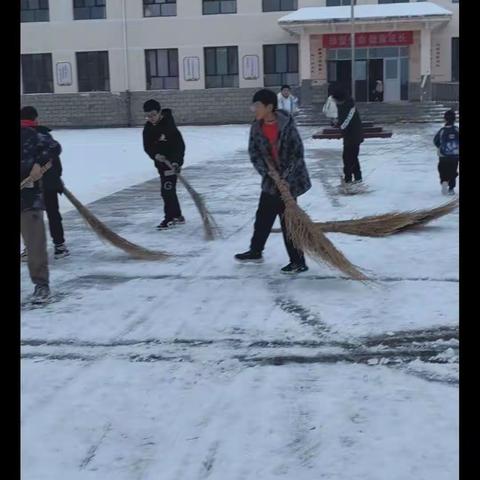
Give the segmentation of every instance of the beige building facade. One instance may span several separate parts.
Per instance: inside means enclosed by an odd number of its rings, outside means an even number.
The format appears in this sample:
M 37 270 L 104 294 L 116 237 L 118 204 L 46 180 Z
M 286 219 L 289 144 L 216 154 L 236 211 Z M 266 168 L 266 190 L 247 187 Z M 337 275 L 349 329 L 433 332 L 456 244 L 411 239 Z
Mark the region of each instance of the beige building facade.
M 351 84 L 350 8 L 344 0 L 53 0 L 22 0 L 21 49 L 22 102 L 32 95 L 68 96 L 97 92 L 107 92 L 111 95 L 157 92 L 161 95 L 195 92 L 203 96 L 219 95 L 218 91 L 252 90 L 266 86 L 276 89 L 285 82 L 298 88 L 304 101 L 323 100 L 331 83 Z M 381 0 L 358 0 L 355 9 L 355 27 L 357 48 L 355 52 L 356 95 L 359 101 L 371 101 L 372 84 L 379 79 L 385 82 L 385 101 L 430 99 L 438 93 L 455 97 L 458 93 L 459 2 L 451 0 L 437 0 L 430 2 L 393 2 L 384 4 Z

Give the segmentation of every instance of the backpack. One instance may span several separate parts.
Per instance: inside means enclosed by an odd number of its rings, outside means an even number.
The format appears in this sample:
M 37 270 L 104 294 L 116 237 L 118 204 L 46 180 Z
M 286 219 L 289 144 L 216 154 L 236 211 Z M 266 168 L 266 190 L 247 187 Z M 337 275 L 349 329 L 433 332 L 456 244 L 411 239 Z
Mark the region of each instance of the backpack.
M 459 131 L 457 127 L 453 126 L 454 127 L 444 127 L 440 137 L 440 146 L 439 148 L 440 156 L 445 157 L 455 156 L 459 156 Z

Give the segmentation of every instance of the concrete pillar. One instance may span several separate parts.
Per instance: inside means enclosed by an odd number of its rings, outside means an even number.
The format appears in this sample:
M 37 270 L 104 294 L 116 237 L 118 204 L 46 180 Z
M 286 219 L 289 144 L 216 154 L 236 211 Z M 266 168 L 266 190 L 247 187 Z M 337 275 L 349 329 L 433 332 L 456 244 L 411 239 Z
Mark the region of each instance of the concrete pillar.
M 310 35 L 304 31 L 300 36 L 299 51 L 301 96 L 301 103 L 304 105 L 311 103 L 312 99 L 311 84 L 311 54 Z
M 311 58 L 310 39 L 310 35 L 302 31 L 300 38 L 299 50 L 300 72 L 300 81 L 305 80 L 311 80 Z
M 421 30 L 420 47 L 420 71 L 421 75 L 420 86 L 420 101 L 428 101 L 432 99 L 431 84 L 431 28 L 426 24 Z

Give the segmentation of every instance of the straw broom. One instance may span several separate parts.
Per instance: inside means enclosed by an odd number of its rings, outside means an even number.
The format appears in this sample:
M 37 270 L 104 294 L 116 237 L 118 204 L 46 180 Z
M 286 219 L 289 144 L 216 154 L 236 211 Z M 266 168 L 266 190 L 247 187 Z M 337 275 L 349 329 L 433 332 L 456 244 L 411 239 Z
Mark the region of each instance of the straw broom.
M 65 195 L 78 211 L 80 214 L 98 236 L 125 252 L 133 258 L 144 260 L 164 260 L 170 256 L 163 252 L 149 250 L 133 243 L 127 240 L 114 232 L 110 229 L 102 222 L 89 210 L 64 186 L 63 190 Z M 21 182 L 20 187 L 22 189 L 29 183 L 33 181 L 29 176 Z M 49 161 L 42 169 L 42 174 L 52 166 Z
M 458 206 L 458 198 L 451 201 L 431 209 L 416 210 L 403 212 L 394 212 L 378 215 L 370 216 L 349 220 L 321 222 L 314 222 L 317 228 L 321 229 L 323 232 L 338 233 L 369 237 L 383 237 L 410 230 L 428 223 L 454 211 Z M 282 231 L 278 228 L 271 231 L 278 233 Z
M 284 218 L 288 237 L 290 238 L 295 248 L 303 251 L 317 260 L 320 260 L 337 269 L 344 273 L 349 277 L 353 279 L 362 281 L 369 280 L 367 276 L 348 260 L 333 244 L 324 234 L 321 228 L 318 228 L 303 209 L 300 208 L 291 194 L 288 185 L 280 176 L 269 160 L 267 160 L 268 171 L 280 193 L 282 199 L 285 205 Z
M 191 196 L 199 212 L 202 219 L 205 233 L 205 238 L 208 240 L 213 240 L 216 235 L 216 231 L 220 230 L 219 229 L 212 215 L 208 210 L 206 206 L 205 202 L 203 198 L 191 185 L 182 174 L 178 172 L 179 173 L 175 173 L 183 185 Z M 175 170 L 170 162 L 166 159 L 160 160 L 167 165 L 174 173 Z

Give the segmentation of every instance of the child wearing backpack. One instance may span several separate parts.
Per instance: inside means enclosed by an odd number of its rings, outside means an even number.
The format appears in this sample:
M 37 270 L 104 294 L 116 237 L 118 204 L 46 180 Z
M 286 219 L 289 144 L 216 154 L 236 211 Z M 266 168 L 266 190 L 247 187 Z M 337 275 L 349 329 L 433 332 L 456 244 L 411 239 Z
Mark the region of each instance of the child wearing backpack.
M 433 140 L 434 144 L 438 149 L 439 159 L 438 168 L 443 195 L 455 195 L 456 178 L 458 175 L 459 151 L 459 129 L 455 124 L 456 116 L 454 110 L 449 110 L 444 114 L 445 126 L 438 131 Z

